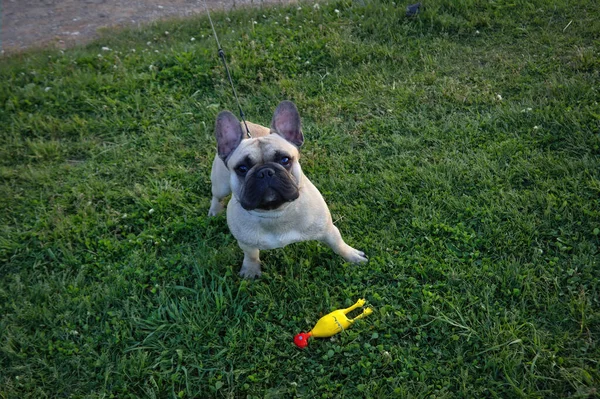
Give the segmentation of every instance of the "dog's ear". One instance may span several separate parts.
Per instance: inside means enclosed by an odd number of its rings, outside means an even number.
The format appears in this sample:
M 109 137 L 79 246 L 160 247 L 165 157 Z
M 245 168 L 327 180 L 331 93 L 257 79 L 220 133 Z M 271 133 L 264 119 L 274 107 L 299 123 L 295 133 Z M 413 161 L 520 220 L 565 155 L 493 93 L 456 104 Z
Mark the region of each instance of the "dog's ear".
M 290 101 L 282 101 L 277 107 L 274 113 L 271 125 L 271 128 L 273 132 L 279 135 L 297 147 L 299 147 L 303 144 L 304 140 L 303 134 L 301 130 L 301 123 L 298 111 L 294 103 Z
M 215 134 L 217 142 L 218 153 L 219 157 L 225 161 L 229 156 L 239 145 L 243 138 L 243 131 L 239 121 L 230 111 L 223 111 L 218 114 L 216 119 Z

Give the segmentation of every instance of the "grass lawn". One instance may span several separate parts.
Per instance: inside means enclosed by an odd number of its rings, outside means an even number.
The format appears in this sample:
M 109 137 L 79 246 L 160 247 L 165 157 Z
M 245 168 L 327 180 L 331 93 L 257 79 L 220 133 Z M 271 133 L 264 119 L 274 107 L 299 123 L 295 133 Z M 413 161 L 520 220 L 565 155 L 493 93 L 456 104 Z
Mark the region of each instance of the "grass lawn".
M 527 397 L 596 397 L 600 386 L 600 3 L 592 1 L 547 1 L 427 0 L 425 12 L 415 18 L 405 17 L 405 4 L 356 0 L 277 8 L 258 8 L 213 16 L 249 121 L 268 124 L 275 106 L 283 99 L 295 100 L 304 123 L 303 171 L 322 192 L 347 243 L 368 253 L 369 264 L 352 266 L 315 241 L 263 252 L 263 277 L 249 282 L 237 277 L 243 257 L 222 216 L 209 219 L 210 167 L 216 146 L 212 130 L 217 112 L 236 107 L 205 18 L 166 21 L 138 30 L 107 32 L 100 41 L 64 51 L 42 50 L 0 58 L 0 398 L 165 398 L 248 397 L 252 398 Z M 333 339 L 314 340 L 305 351 L 292 346 L 293 335 L 310 329 L 322 314 L 351 304 L 363 296 L 376 312 Z

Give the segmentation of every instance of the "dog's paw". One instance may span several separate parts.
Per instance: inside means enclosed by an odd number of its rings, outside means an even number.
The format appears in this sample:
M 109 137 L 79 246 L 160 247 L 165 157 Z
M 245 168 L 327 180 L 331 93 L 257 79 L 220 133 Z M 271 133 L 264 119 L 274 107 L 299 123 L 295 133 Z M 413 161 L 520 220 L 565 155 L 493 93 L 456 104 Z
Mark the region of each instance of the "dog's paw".
M 368 259 L 364 252 L 353 248 L 351 248 L 346 255 L 347 256 L 344 256 L 345 260 L 351 263 L 363 263 L 368 261 Z
M 250 265 L 244 264 L 241 269 L 239 275 L 243 278 L 248 279 L 252 279 L 259 278 L 261 275 L 261 271 L 260 264 L 258 265 Z
M 224 206 L 220 201 L 216 201 L 214 200 L 211 202 L 211 206 L 208 212 L 208 217 L 212 217 L 216 216 L 224 210 Z
M 256 269 L 251 269 L 243 267 L 242 266 L 242 270 L 240 270 L 240 277 L 245 278 L 259 278 L 261 274 L 260 268 Z

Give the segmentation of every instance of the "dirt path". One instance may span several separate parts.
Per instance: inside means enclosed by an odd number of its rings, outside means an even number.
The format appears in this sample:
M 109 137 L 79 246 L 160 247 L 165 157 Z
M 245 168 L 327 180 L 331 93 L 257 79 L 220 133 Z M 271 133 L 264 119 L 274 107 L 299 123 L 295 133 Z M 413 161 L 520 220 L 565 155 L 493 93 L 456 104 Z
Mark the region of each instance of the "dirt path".
M 96 37 L 98 28 L 114 26 L 135 26 L 163 18 L 189 16 L 205 12 L 203 0 L 0 0 L 1 25 L 0 38 L 0 46 L 3 53 L 15 52 L 31 47 L 52 45 L 61 48 L 85 42 Z M 244 6 L 258 6 L 270 3 L 289 3 L 293 0 L 206 0 L 211 9 L 229 9 Z

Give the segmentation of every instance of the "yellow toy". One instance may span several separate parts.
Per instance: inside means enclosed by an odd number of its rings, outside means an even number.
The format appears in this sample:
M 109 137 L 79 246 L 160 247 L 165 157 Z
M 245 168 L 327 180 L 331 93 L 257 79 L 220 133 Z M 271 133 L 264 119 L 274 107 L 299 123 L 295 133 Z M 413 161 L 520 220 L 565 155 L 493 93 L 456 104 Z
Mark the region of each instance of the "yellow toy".
M 361 307 L 367 302 L 363 299 L 359 299 L 355 304 L 348 308 L 334 311 L 322 317 L 311 331 L 307 333 L 300 333 L 295 336 L 294 343 L 300 348 L 305 348 L 308 344 L 308 339 L 311 337 L 324 338 L 332 336 L 348 328 L 357 320 L 369 315 L 374 311 L 370 308 L 364 309 L 363 313 L 353 319 L 348 319 L 346 314 L 359 307 Z

